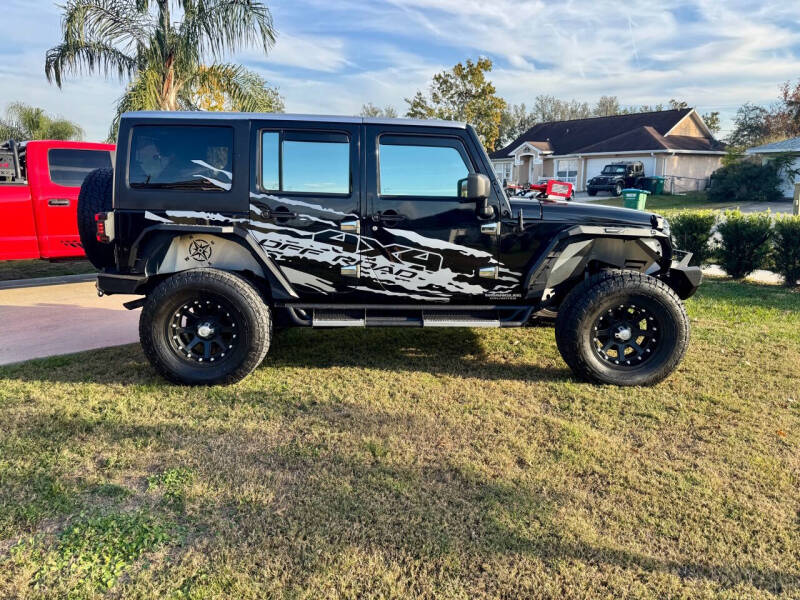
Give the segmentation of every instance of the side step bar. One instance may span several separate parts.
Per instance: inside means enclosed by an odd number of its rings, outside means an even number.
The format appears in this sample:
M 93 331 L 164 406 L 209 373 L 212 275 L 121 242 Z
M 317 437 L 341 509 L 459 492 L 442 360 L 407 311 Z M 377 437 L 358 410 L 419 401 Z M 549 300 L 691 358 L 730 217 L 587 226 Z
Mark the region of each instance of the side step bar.
M 533 312 L 533 307 L 525 306 L 496 306 L 488 307 L 446 306 L 438 307 L 365 305 L 361 306 L 349 306 L 319 305 L 286 303 L 284 305 L 293 321 L 298 325 L 316 327 L 491 327 L 518 327 L 526 325 L 529 321 Z

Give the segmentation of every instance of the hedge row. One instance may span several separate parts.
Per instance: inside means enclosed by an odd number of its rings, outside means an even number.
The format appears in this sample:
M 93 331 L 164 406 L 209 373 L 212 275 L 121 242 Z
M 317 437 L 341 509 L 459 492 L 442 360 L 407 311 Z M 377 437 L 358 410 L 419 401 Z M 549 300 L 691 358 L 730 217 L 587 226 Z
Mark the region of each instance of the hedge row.
M 714 258 L 732 278 L 741 279 L 758 269 L 770 267 L 782 275 L 787 286 L 800 285 L 800 216 L 774 216 L 769 213 L 744 214 L 739 211 L 686 210 L 670 214 L 668 218 L 671 226 L 671 233 L 676 247 L 693 253 L 691 264 L 701 265 Z

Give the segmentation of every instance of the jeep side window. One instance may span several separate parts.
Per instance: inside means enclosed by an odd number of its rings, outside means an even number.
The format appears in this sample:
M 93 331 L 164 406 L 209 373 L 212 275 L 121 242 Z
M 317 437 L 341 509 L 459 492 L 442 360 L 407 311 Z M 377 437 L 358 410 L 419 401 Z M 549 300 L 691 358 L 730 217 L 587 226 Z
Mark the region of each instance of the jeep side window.
M 347 134 L 334 132 L 264 131 L 261 135 L 261 186 L 264 190 L 303 193 L 345 195 L 350 193 L 351 186 L 350 167 L 350 140 Z
M 201 126 L 138 126 L 133 129 L 129 162 L 128 181 L 131 188 L 215 191 L 222 192 L 230 190 L 232 185 L 233 128 L 227 127 Z
M 458 182 L 468 176 L 470 172 L 464 147 L 459 140 L 450 138 L 434 138 L 424 139 L 399 136 L 381 136 L 379 147 L 379 195 L 385 196 L 458 197 Z

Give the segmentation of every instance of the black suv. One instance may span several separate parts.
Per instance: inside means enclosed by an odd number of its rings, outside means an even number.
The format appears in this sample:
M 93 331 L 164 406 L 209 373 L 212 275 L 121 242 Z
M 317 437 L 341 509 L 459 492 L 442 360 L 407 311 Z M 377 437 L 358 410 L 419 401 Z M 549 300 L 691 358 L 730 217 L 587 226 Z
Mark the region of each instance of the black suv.
M 79 224 L 87 255 L 99 269 L 98 293 L 141 295 L 125 306 L 142 307 L 140 333 L 143 350 L 157 371 L 173 381 L 189 384 L 229 383 L 242 379 L 260 364 L 278 327 L 516 327 L 528 325 L 543 314 L 557 314 L 555 329 L 559 351 L 576 374 L 591 381 L 624 385 L 653 384 L 675 369 L 687 347 L 690 328 L 681 298 L 690 297 L 701 281 L 700 270 L 675 259 L 666 220 L 654 214 L 616 208 L 532 199 L 508 200 L 473 127 L 455 122 L 268 114 L 204 113 L 128 113 L 121 120 L 115 170 L 96 170 L 84 181 L 79 202 Z
M 617 162 L 605 165 L 600 175 L 591 178 L 588 183 L 587 189 L 589 196 L 595 196 L 598 191 L 609 191 L 615 196 L 620 196 L 624 188 L 632 188 L 636 187 L 644 176 L 644 167 L 642 162 L 638 161 L 631 162 Z

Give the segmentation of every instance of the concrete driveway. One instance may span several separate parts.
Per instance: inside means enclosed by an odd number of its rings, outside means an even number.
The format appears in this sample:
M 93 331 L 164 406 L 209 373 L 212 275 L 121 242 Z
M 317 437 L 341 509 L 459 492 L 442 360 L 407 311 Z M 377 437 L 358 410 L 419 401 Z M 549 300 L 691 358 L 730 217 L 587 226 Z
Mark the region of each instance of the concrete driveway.
M 0 365 L 24 361 L 29 359 L 73 353 L 87 350 L 138 342 L 138 320 L 140 309 L 129 311 L 121 305 L 132 296 L 98 297 L 93 281 L 85 282 L 0 289 Z

